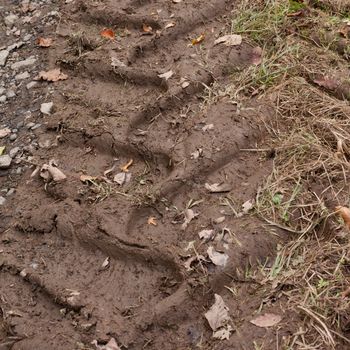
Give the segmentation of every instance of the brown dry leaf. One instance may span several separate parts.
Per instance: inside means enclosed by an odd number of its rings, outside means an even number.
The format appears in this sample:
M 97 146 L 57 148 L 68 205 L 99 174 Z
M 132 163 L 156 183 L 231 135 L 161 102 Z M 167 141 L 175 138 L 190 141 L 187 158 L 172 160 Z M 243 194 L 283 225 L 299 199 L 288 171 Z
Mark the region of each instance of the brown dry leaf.
M 205 36 L 206 35 L 202 34 L 201 35 L 194 39 L 192 39 L 191 43 L 193 46 L 198 44 L 202 42 L 203 40 L 204 42 Z
M 279 323 L 282 319 L 283 318 L 279 315 L 278 315 L 271 313 L 266 313 L 266 314 L 259 316 L 249 322 L 259 327 L 265 328 L 274 326 L 275 325 Z
M 263 52 L 261 47 L 258 46 L 253 49 L 252 54 L 251 63 L 254 65 L 260 65 L 262 62 L 262 54 Z
M 216 251 L 211 245 L 207 250 L 207 253 L 210 260 L 217 266 L 224 266 L 226 265 L 229 258 L 229 257 L 227 254 Z
M 131 174 L 130 173 L 122 172 L 117 174 L 116 174 L 113 179 L 113 181 L 117 183 L 121 186 L 129 182 L 130 182 L 131 176 Z
M 230 334 L 233 330 L 233 328 L 229 325 L 224 326 L 226 327 L 221 328 L 215 332 L 213 334 L 213 338 L 221 340 L 228 340 L 230 336 Z
M 344 221 L 344 222 L 348 229 L 350 229 L 350 209 L 348 207 L 342 206 L 338 206 L 335 208 L 337 213 L 341 216 Z
M 53 41 L 53 39 L 51 38 L 47 38 L 39 37 L 37 40 L 37 42 L 38 46 L 46 48 L 51 46 Z
M 151 216 L 152 217 L 149 217 L 147 222 L 149 226 L 150 225 L 156 226 L 158 225 L 156 221 L 156 218 Z
M 113 40 L 114 38 L 115 40 L 115 32 L 111 29 L 106 28 L 104 29 L 100 32 L 100 35 L 105 38 Z
M 7 128 L 2 128 L 4 129 L 0 129 L 0 139 L 5 137 L 9 135 L 10 133 L 11 135 L 11 129 Z
M 97 178 L 92 176 L 86 175 L 84 175 L 84 174 L 80 176 L 80 180 L 83 182 L 96 180 Z
M 211 185 L 207 183 L 206 182 L 205 187 L 210 193 L 222 193 L 231 191 L 232 187 L 228 184 L 223 183 L 219 184 L 220 183 L 215 183 Z
M 130 159 L 128 163 L 121 167 L 120 168 L 123 172 L 127 172 L 129 171 L 128 169 L 133 163 L 133 159 Z
M 58 182 L 65 180 L 67 178 L 65 174 L 59 169 L 58 169 L 56 164 L 54 160 L 50 160 L 49 164 L 45 164 L 41 167 L 40 172 L 40 176 L 46 181 L 48 181 L 52 179 L 53 181 Z
M 214 45 L 220 44 L 222 43 L 227 46 L 237 46 L 241 44 L 242 42 L 242 36 L 240 35 L 233 34 L 229 35 L 225 35 L 221 37 L 220 37 L 214 41 Z
M 53 82 L 55 82 L 61 80 L 66 80 L 68 77 L 69 76 L 61 72 L 60 68 L 58 68 L 56 69 L 51 70 L 44 72 L 46 71 L 41 71 L 38 76 L 37 79 L 42 80 Z
M 190 266 L 195 262 L 199 262 L 203 261 L 204 262 L 206 261 L 204 256 L 202 255 L 198 255 L 188 258 L 184 264 L 185 267 L 187 271 L 191 271 L 193 268 Z
M 230 310 L 229 309 L 225 304 L 221 296 L 217 294 L 215 294 L 215 302 L 211 307 L 208 312 L 205 313 L 205 317 L 207 320 L 211 328 L 214 332 L 218 330 L 220 328 L 225 326 L 231 320 L 228 311 Z
M 142 29 L 144 33 L 150 33 L 154 30 L 153 29 L 152 27 L 145 24 L 143 24 Z
M 187 209 L 184 211 L 184 215 L 185 219 L 181 227 L 181 228 L 183 231 L 186 230 L 186 229 L 189 224 L 198 214 L 195 214 L 193 210 L 191 209 Z
M 121 349 L 118 345 L 114 338 L 111 338 L 107 344 L 105 345 L 98 345 L 98 344 L 97 340 L 94 340 L 90 343 L 93 345 L 95 345 L 96 349 L 97 350 L 121 350 Z
M 325 76 L 318 79 L 313 80 L 313 82 L 320 86 L 325 88 L 329 90 L 335 90 L 340 84 L 340 82 L 333 78 L 332 78 Z
M 158 77 L 161 78 L 165 79 L 166 81 L 172 77 L 174 73 L 173 72 L 172 70 L 169 71 L 162 74 L 159 74 Z

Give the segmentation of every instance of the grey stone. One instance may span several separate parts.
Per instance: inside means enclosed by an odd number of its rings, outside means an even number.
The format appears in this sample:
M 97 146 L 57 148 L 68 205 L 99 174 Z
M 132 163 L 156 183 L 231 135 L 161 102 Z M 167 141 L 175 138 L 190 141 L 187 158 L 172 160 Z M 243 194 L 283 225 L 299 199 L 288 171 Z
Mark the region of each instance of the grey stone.
M 22 73 L 16 75 L 15 78 L 18 82 L 18 80 L 23 80 L 29 78 L 30 76 L 28 72 L 26 71 Z
M 19 166 L 16 170 L 16 174 L 20 175 L 22 172 L 22 168 L 20 167 Z
M 24 41 L 28 41 L 32 38 L 32 34 L 28 34 L 26 35 L 25 35 L 23 39 Z
M 11 52 L 13 50 L 19 48 L 24 45 L 24 42 L 20 41 L 21 42 L 17 42 L 7 47 L 7 50 Z
M 8 90 L 6 94 L 7 98 L 11 98 L 16 96 L 15 92 L 12 90 Z
M 8 54 L 9 56 L 9 51 L 7 50 L 1 50 L 0 53 L 0 66 L 5 66 L 7 60 Z
M 13 130 L 12 128 L 12 133 L 17 133 L 18 131 L 18 129 L 14 128 Z
M 12 158 L 8 155 L 4 155 L 0 156 L 0 169 L 6 169 L 10 167 L 12 160 Z
M 0 196 L 0 204 L 1 206 L 5 204 L 6 200 L 3 196 Z
M 28 90 L 36 86 L 37 86 L 37 82 L 33 81 L 29 83 L 26 85 L 26 87 Z
M 11 14 L 7 16 L 4 19 L 5 23 L 7 26 L 11 26 L 16 22 L 18 21 L 18 16 L 14 14 Z
M 5 88 L 4 87 L 0 87 L 0 95 L 3 95 L 5 92 Z
M 0 103 L 4 103 L 7 99 L 6 95 L 2 95 L 1 97 L 0 95 Z
M 18 135 L 16 133 L 12 133 L 14 134 L 11 134 L 9 138 L 11 142 L 12 141 L 15 141 L 17 139 Z
M 52 114 L 51 113 L 52 108 L 53 106 L 53 102 L 49 102 L 47 103 L 42 103 L 41 106 L 40 110 L 43 114 L 48 115 Z
M 21 122 L 17 123 L 16 128 L 19 129 L 22 127 L 23 127 L 24 123 L 23 121 L 19 121 Z
M 11 65 L 11 68 L 14 70 L 20 69 L 26 67 L 32 66 L 37 60 L 35 57 L 32 56 L 24 60 L 16 62 Z
M 19 147 L 15 147 L 11 149 L 9 153 L 10 157 L 13 158 L 17 155 L 20 150 L 20 149 Z
M 30 129 L 35 130 L 41 127 L 41 124 L 37 123 L 39 124 L 36 124 Z

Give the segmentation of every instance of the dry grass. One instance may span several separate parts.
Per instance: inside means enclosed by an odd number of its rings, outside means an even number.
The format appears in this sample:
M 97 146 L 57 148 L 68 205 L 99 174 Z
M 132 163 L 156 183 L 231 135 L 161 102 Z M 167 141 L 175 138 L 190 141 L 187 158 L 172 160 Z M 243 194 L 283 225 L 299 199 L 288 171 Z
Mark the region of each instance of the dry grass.
M 287 310 L 296 315 L 300 322 L 295 329 L 288 329 L 294 334 L 284 340 L 283 349 L 332 349 L 343 343 L 350 347 L 350 340 L 345 336 L 350 327 L 349 296 L 342 293 L 350 287 L 350 241 L 347 234 L 341 231 L 343 225 L 334 214 L 335 205 L 350 205 L 350 188 L 348 182 L 350 166 L 350 107 L 348 102 L 339 100 L 312 83 L 313 75 L 348 72 L 348 63 L 334 51 L 332 45 L 320 44 L 308 37 L 311 31 L 320 30 L 326 21 L 326 27 L 332 31 L 344 20 L 340 17 L 333 17 L 334 13 L 345 14 L 349 1 L 336 0 L 331 2 L 319 1 L 316 9 L 308 9 L 310 15 L 299 22 L 286 16 L 305 7 L 300 2 L 283 0 L 244 1 L 235 13 L 231 31 L 248 37 L 251 44 L 263 47 L 264 56 L 261 64 L 234 74 L 232 85 L 210 92 L 211 99 L 229 96 L 236 101 L 253 97 L 271 101 L 275 108 L 275 116 L 267 128 L 272 136 L 261 149 L 269 148 L 275 152 L 273 171 L 259 191 L 256 205 L 257 213 L 269 223 L 294 233 L 292 241 L 280 249 L 272 266 L 261 268 L 261 281 L 266 293 L 264 299 L 275 296 Z M 320 12 L 320 8 L 331 9 L 332 13 Z

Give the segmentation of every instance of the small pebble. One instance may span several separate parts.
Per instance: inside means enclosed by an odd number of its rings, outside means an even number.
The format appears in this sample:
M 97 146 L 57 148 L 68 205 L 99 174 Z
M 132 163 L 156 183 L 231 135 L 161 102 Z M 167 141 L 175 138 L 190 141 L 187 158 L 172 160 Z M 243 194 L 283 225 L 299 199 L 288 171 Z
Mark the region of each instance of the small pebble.
M 26 127 L 29 129 L 31 129 L 34 125 L 35 127 L 35 123 L 31 122 L 30 121 L 27 125 L 26 123 Z
M 40 110 L 43 114 L 48 115 L 50 115 L 52 110 L 53 104 L 53 102 L 49 102 L 45 103 L 42 103 L 41 106 Z
M 31 129 L 31 130 L 35 130 L 41 127 L 41 124 L 35 124 Z
M 12 158 L 8 155 L 4 155 L 0 156 L 0 169 L 6 169 L 10 167 L 12 160 Z
M 29 83 L 26 85 L 26 87 L 28 90 L 36 86 L 37 84 L 37 82 L 33 81 Z
M 9 153 L 10 157 L 13 158 L 15 157 L 20 150 L 20 149 L 19 147 L 15 147 L 11 149 Z
M 15 188 L 10 188 L 6 195 L 6 196 L 10 196 L 15 192 Z
M 2 95 L 1 97 L 0 95 L 0 103 L 4 103 L 7 99 L 6 95 Z
M 30 74 L 26 71 L 22 73 L 16 75 L 15 78 L 18 82 L 18 80 L 23 80 L 29 78 L 30 76 Z
M 0 205 L 4 205 L 6 201 L 6 199 L 4 197 L 0 196 Z
M 17 139 L 18 135 L 16 133 L 12 133 L 14 134 L 11 134 L 9 138 L 11 142 L 12 141 L 15 141 Z

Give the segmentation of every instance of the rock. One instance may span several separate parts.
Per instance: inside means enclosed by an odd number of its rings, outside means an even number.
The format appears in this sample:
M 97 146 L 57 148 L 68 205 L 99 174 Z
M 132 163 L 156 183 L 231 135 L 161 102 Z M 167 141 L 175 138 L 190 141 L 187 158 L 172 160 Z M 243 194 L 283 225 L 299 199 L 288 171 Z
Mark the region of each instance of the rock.
M 21 121 L 17 123 L 16 128 L 19 129 L 22 127 L 23 127 L 24 123 L 25 122 Z
M 12 133 L 17 133 L 18 131 L 18 129 L 14 128 L 16 129 L 12 129 Z
M 42 103 L 41 106 L 40 110 L 43 114 L 48 115 L 50 115 L 52 110 L 53 104 L 53 102 L 50 102 L 46 103 Z
M 12 160 L 12 158 L 8 155 L 4 155 L 0 156 L 0 169 L 6 169 L 10 167 Z
M 16 170 L 16 174 L 20 175 L 22 172 L 22 168 L 20 167 L 19 166 Z
M 29 78 L 30 76 L 28 72 L 26 71 L 22 73 L 16 75 L 15 78 L 18 82 L 18 80 L 23 80 Z
M 10 52 L 15 49 L 19 48 L 24 45 L 24 42 L 20 41 L 18 42 L 17 42 L 7 47 L 7 50 Z
M 36 86 L 37 86 L 37 82 L 33 81 L 29 83 L 26 85 L 26 87 L 28 90 Z
M 12 133 L 14 134 L 11 134 L 9 138 L 11 142 L 12 141 L 15 141 L 17 139 L 18 135 L 16 133 Z
M 3 95 L 5 92 L 5 88 L 4 87 L 0 87 L 0 95 Z
M 12 159 L 13 158 L 17 155 L 20 150 L 20 149 L 19 147 L 15 147 L 11 149 L 9 153 L 9 155 Z
M 11 66 L 12 69 L 15 70 L 19 69 L 33 65 L 36 61 L 37 59 L 34 57 L 32 56 L 24 60 L 13 63 Z
M 9 52 L 8 50 L 1 50 L 0 53 L 0 66 L 5 66 L 7 58 L 8 58 Z
M 7 98 L 11 98 L 16 96 L 15 92 L 12 90 L 8 90 L 6 94 Z
M 6 199 L 4 197 L 0 196 L 0 205 L 4 205 L 6 201 Z
M 32 34 L 28 34 L 26 35 L 25 35 L 23 39 L 24 41 L 28 41 L 32 38 Z
M 6 95 L 2 95 L 1 97 L 0 95 L 0 103 L 2 103 L 6 102 L 7 98 Z
M 11 14 L 7 16 L 4 19 L 4 21 L 6 25 L 7 26 L 11 27 L 14 23 L 18 21 L 18 16 L 14 14 Z
M 36 124 L 32 122 L 28 122 L 30 123 L 26 124 L 26 126 L 29 130 L 30 129 Z

